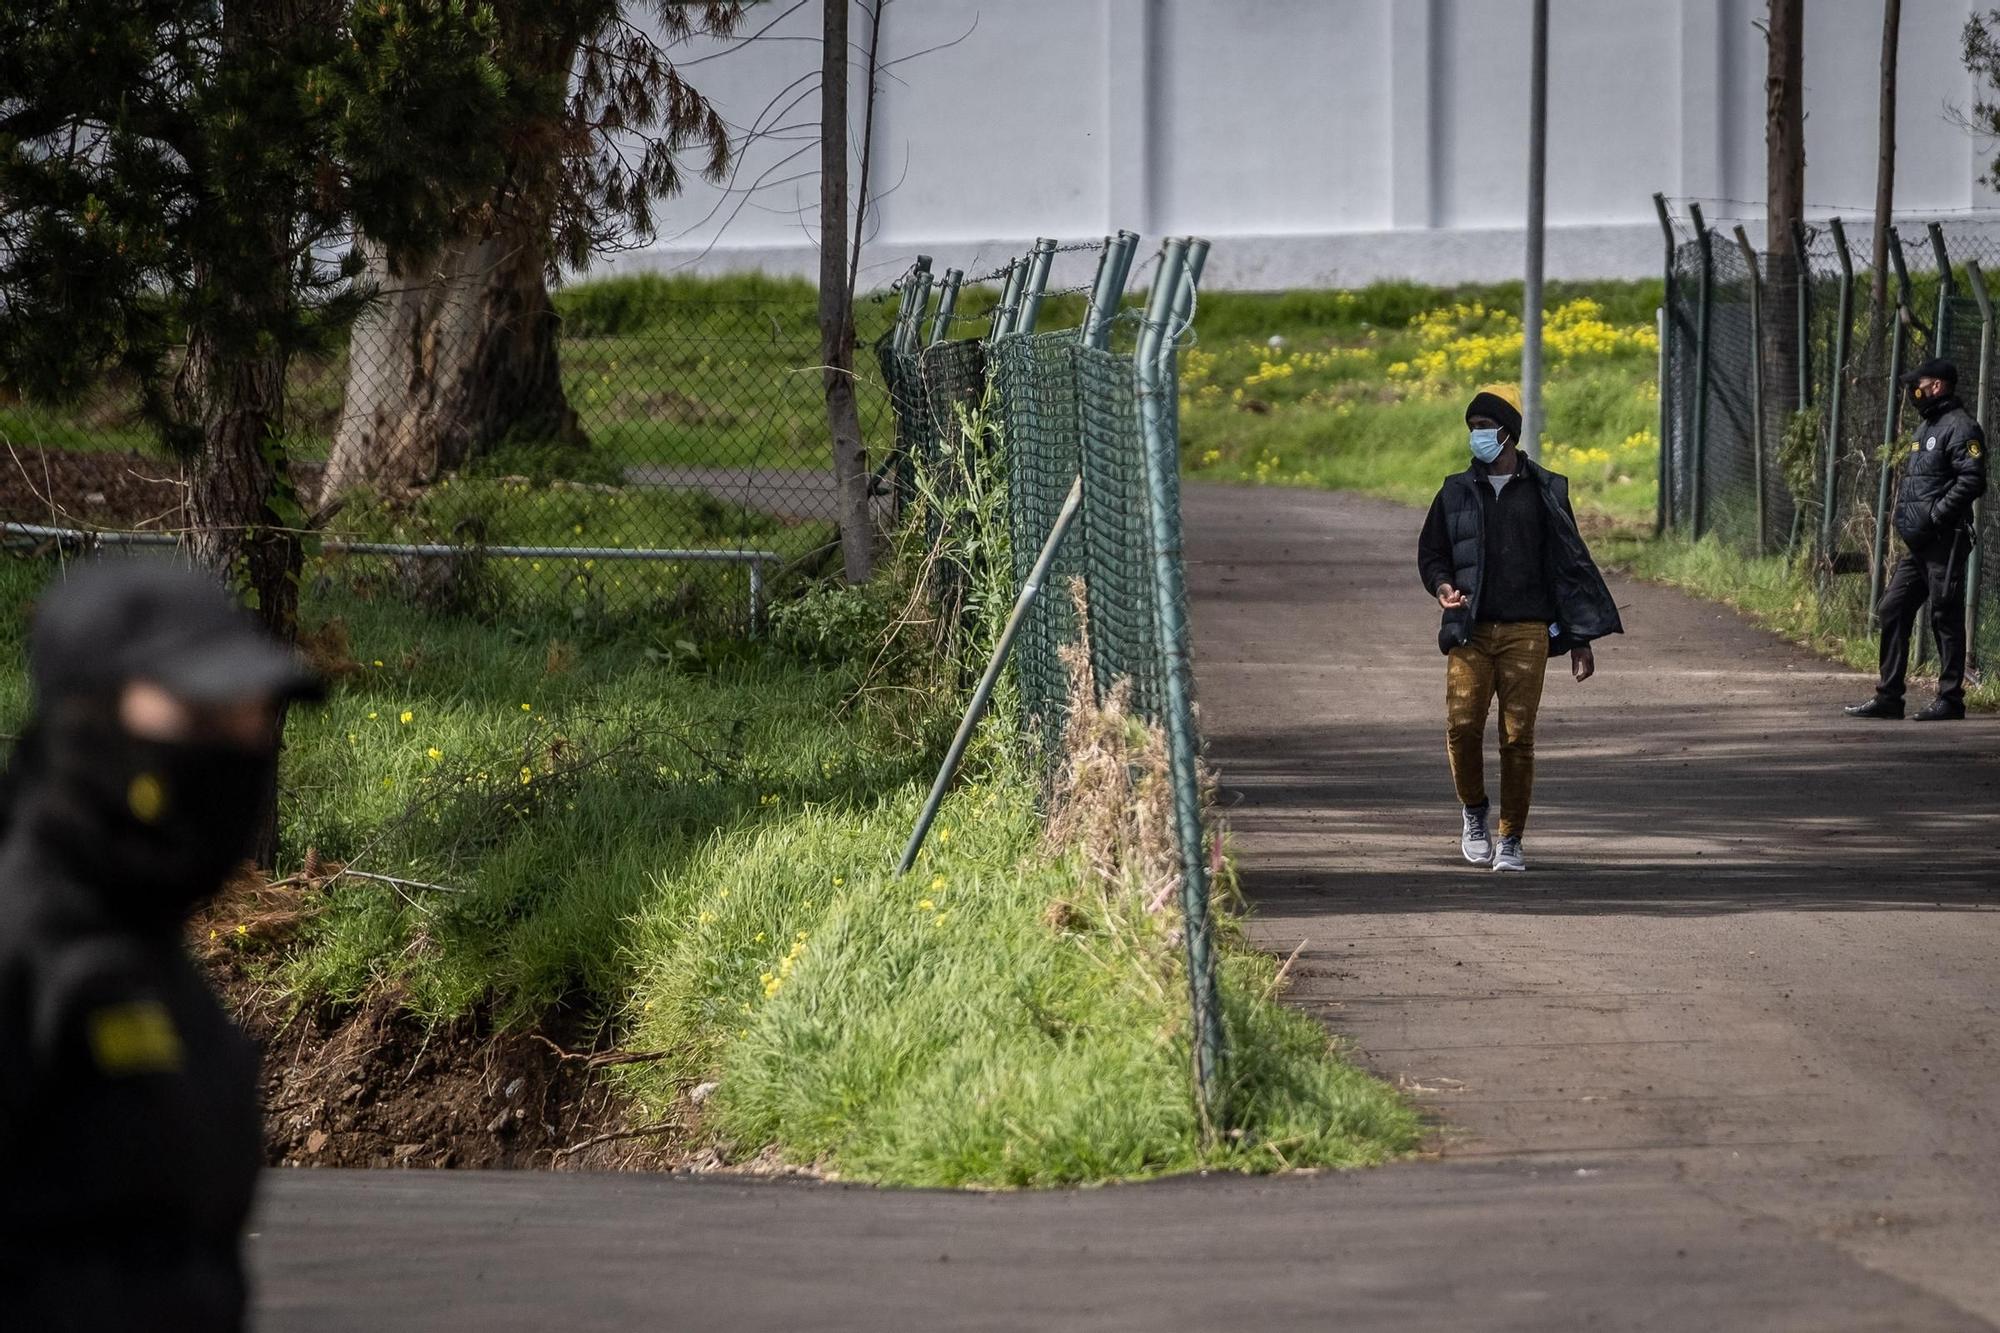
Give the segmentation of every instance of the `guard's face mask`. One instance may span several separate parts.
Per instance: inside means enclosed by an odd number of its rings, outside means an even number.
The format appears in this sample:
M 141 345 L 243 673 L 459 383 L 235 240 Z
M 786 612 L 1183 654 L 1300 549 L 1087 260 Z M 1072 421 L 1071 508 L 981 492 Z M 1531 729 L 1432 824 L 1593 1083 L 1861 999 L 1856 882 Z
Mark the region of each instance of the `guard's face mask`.
M 45 736 L 48 829 L 114 907 L 140 924 L 175 925 L 220 888 L 225 878 L 247 854 L 276 764 L 275 751 L 209 743 L 161 742 L 136 738 L 102 711 L 70 711 L 49 720 Z
M 1470 430 L 1470 449 L 1473 456 L 1483 463 L 1492 463 L 1504 450 L 1498 428 L 1482 428 Z

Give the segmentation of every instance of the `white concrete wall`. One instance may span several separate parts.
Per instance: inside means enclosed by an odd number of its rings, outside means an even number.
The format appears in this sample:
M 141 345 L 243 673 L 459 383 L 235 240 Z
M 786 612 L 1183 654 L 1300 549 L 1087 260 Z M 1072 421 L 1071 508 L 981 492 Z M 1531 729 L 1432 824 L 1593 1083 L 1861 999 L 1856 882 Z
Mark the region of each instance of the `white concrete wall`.
M 974 273 L 1003 262 L 1040 234 L 1081 241 L 1126 226 L 1147 237 L 1191 232 L 1211 237 L 1210 284 L 1253 288 L 1349 285 L 1387 277 L 1449 282 L 1519 276 L 1524 211 L 1529 0 L 890 0 L 874 139 L 866 273 L 892 277 L 920 250 Z M 1712 222 L 1755 221 L 1763 211 L 1763 0 L 1551 0 L 1548 271 L 1556 278 L 1654 273 L 1661 244 L 1650 195 L 1700 199 Z M 689 52 L 685 73 L 724 110 L 744 142 L 737 172 L 722 188 L 698 183 L 664 209 L 660 243 L 616 260 L 619 267 L 816 273 L 818 5 L 753 7 L 747 41 Z M 1957 52 L 1967 0 L 1904 0 L 1896 203 L 1906 217 L 1962 214 L 2000 203 L 1977 179 L 1994 152 L 1951 118 L 1976 95 Z M 1873 200 L 1881 0 L 1813 0 L 1806 6 L 1807 194 L 1813 214 L 1867 215 Z M 858 153 L 862 99 L 858 49 L 852 111 Z

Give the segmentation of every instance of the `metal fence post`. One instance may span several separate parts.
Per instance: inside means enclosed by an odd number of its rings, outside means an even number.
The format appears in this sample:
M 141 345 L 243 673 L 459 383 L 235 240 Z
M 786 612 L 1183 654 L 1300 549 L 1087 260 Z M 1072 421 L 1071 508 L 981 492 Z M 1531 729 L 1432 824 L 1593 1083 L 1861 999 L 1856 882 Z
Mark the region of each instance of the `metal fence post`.
M 1101 330 L 1108 329 L 1111 310 L 1116 300 L 1108 293 L 1108 284 L 1116 263 L 1119 245 L 1118 237 L 1106 236 L 1099 251 L 1097 266 L 1087 298 L 1087 306 L 1081 326 L 1081 342 L 1087 346 L 1101 346 L 1098 337 Z
M 1013 332 L 1030 333 L 1035 331 L 1051 270 L 1053 258 L 1057 245 L 1056 240 L 1038 237 L 1029 264 L 1029 270 L 1019 313 L 1012 325 Z
M 1703 534 L 1705 488 L 1703 474 L 1705 468 L 1710 364 L 1710 337 L 1712 312 L 1713 262 L 1711 237 L 1698 204 L 1690 204 L 1690 213 L 1696 229 L 1700 258 L 1696 344 L 1697 359 L 1693 431 L 1690 454 L 1689 516 L 1692 535 L 1698 540 Z
M 1983 273 L 1976 261 L 1967 260 L 1967 276 L 1982 319 L 1978 358 L 1975 419 L 1984 427 L 1988 410 L 1993 348 L 1993 306 Z M 1967 574 L 1966 643 L 1968 670 L 1977 668 L 1978 660 L 1982 551 L 1976 544 Z M 1974 504 L 1973 521 L 1975 534 L 1980 530 L 1984 507 L 1983 500 Z
M 1951 301 L 1955 293 L 1955 283 L 1941 224 L 1933 220 L 1928 224 L 1927 231 L 1932 245 L 1939 278 L 1936 316 L 1931 354 L 1938 356 L 1949 355 L 1951 319 Z
M 1192 683 L 1188 660 L 1178 514 L 1165 469 L 1178 466 L 1178 451 L 1171 436 L 1162 359 L 1171 353 L 1169 324 L 1184 274 L 1188 248 L 1186 240 L 1169 239 L 1152 288 L 1136 356 L 1150 514 L 1157 619 L 1163 656 L 1165 722 L 1173 773 L 1173 805 L 1182 859 L 1181 894 L 1193 1022 L 1192 1043 L 1198 1106 L 1205 1133 L 1212 1133 L 1223 1109 L 1219 1105 L 1223 1037 L 1212 947 L 1209 895 L 1192 722 Z
M 1671 521 L 1672 503 L 1671 432 L 1675 420 L 1673 396 L 1671 342 L 1679 336 L 1674 314 L 1675 274 L 1677 248 L 1670 215 L 1664 194 L 1656 192 L 1653 197 L 1665 244 L 1663 293 L 1660 318 L 1659 425 L 1659 454 L 1654 537 L 1661 537 Z
M 1768 549 L 1767 499 L 1765 493 L 1766 467 L 1766 446 L 1764 420 L 1762 281 L 1756 252 L 1750 243 L 1741 224 L 1734 227 L 1734 234 L 1745 261 L 1750 276 L 1751 362 L 1751 413 L 1753 460 L 1753 484 L 1755 488 L 1756 554 L 1762 557 Z
M 1795 269 L 1796 291 L 1796 354 L 1798 374 L 1797 407 L 1802 411 L 1812 407 L 1812 374 L 1810 329 L 1812 308 L 1812 293 L 1809 239 L 1803 223 L 1795 218 L 1792 225 L 1796 264 Z
M 1795 304 L 1794 354 L 1798 378 L 1795 414 L 1807 413 L 1812 405 L 1811 343 L 1810 338 L 1811 303 L 1811 273 L 1808 237 L 1803 223 L 1795 218 L 1792 227 L 1794 254 L 1793 272 Z M 1800 495 L 1792 494 L 1792 522 L 1786 545 L 1787 556 L 1797 553 L 1805 525 L 1807 507 Z M 1786 425 L 1786 441 L 1801 424 L 1796 417 Z M 1791 478 L 1786 476 L 1787 492 L 1791 493 Z
M 1851 327 L 1854 278 L 1851 254 L 1840 217 L 1830 218 L 1829 227 L 1836 244 L 1841 268 L 1833 360 L 1829 369 L 1830 391 L 1827 424 L 1827 441 L 1820 543 L 1822 560 L 1830 567 L 1835 555 L 1837 482 L 1842 430 L 1843 390 Z
M 1085 344 L 1100 348 L 1108 347 L 1111 331 L 1115 324 L 1140 240 L 1136 232 L 1122 229 L 1113 237 L 1108 239 L 1110 269 L 1105 274 L 1107 283 L 1092 295 L 1092 315 L 1096 337 L 1091 337 L 1092 328 L 1086 328 Z
M 940 288 L 939 303 L 929 340 L 931 344 L 936 344 L 947 340 L 964 276 L 963 270 L 956 268 L 947 268 Z
M 928 302 L 928 295 L 931 282 L 931 256 L 919 254 L 904 285 L 897 320 L 892 338 L 892 346 L 896 351 L 906 353 L 915 350 L 920 332 L 922 316 Z
M 1004 274 L 1000 298 L 993 311 L 988 340 L 996 340 L 1010 331 L 1015 305 L 1018 299 L 1025 270 L 1021 260 L 1009 260 Z
M 1879 601 L 1886 575 L 1885 565 L 1888 546 L 1890 487 L 1900 423 L 1901 394 L 1899 389 L 1909 307 L 1910 284 L 1897 230 L 1892 226 L 1888 233 L 1889 250 L 1897 272 L 1898 284 L 1895 315 L 1892 321 L 1891 352 L 1885 398 L 1884 429 L 1878 473 L 1878 488 L 1875 512 L 1875 528 L 1870 569 L 1869 622 L 1871 630 L 1879 630 Z

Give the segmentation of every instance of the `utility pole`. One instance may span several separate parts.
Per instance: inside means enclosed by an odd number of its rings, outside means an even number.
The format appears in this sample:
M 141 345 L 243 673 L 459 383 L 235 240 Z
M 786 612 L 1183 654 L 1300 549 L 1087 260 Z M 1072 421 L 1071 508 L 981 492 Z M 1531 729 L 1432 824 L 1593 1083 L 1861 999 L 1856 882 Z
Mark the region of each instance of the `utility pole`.
M 1542 361 L 1544 218 L 1546 159 L 1548 0 L 1533 0 L 1526 252 L 1524 283 L 1522 386 L 1523 437 L 1520 444 L 1528 459 L 1539 461 L 1542 424 Z

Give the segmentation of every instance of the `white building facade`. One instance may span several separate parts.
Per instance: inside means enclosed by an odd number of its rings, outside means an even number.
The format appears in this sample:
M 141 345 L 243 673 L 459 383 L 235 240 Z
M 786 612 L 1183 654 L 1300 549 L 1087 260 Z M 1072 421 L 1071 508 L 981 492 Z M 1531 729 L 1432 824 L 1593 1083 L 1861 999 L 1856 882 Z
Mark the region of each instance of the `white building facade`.
M 1503 280 L 1521 274 L 1526 185 L 1530 0 L 887 0 L 872 143 L 863 285 L 899 273 L 919 251 L 974 273 L 1023 251 L 1036 235 L 1083 241 L 1126 226 L 1146 237 L 1195 233 L 1214 240 L 1208 284 L 1251 289 L 1349 286 L 1396 277 L 1428 282 Z M 1620 277 L 1658 272 L 1662 242 L 1651 194 L 1700 202 L 1712 223 L 1761 226 L 1765 157 L 1763 0 L 1551 0 L 1546 261 L 1551 278 Z M 682 52 L 685 74 L 735 125 L 742 146 L 734 177 L 720 188 L 697 182 L 663 209 L 660 241 L 617 260 L 618 268 L 816 274 L 818 4 L 752 6 L 743 41 Z M 1977 6 L 1954 0 L 1905 0 L 1902 12 L 1896 201 L 1899 216 L 1980 219 L 2000 198 L 1980 181 L 1997 148 L 1961 123 L 1981 92 L 1961 61 L 1962 28 Z M 1882 0 L 1806 0 L 1807 212 L 1865 220 L 1874 200 Z M 859 154 L 867 26 L 856 12 L 852 124 Z

